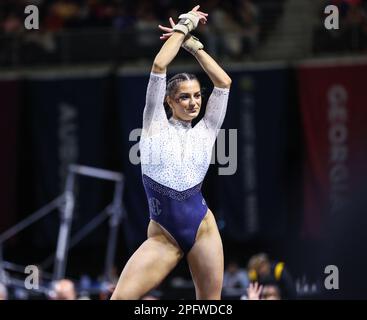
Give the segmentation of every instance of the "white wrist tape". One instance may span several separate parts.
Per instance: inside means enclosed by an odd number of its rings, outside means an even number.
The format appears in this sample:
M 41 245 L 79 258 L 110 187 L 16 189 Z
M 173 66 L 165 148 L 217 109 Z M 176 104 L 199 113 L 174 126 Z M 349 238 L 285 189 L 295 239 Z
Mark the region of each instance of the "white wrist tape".
M 186 39 L 184 41 L 181 46 L 187 51 L 193 55 L 195 56 L 198 50 L 203 49 L 204 47 L 204 46 L 197 37 L 190 35 L 188 35 Z
M 195 12 L 191 11 L 185 14 L 181 14 L 179 17 L 180 20 L 178 22 L 173 28 L 174 31 L 182 32 L 185 36 L 186 35 L 197 27 L 200 18 L 199 17 Z

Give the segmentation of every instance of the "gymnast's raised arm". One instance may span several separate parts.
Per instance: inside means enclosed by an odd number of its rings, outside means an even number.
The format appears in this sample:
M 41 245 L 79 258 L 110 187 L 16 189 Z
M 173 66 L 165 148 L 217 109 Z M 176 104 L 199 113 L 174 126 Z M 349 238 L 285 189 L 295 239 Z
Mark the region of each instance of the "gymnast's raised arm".
M 228 101 L 229 89 L 231 85 L 232 81 L 230 77 L 208 53 L 204 50 L 204 46 L 197 37 L 190 34 L 187 34 L 181 46 L 195 57 L 214 85 L 214 89 L 208 101 L 205 114 L 203 120 L 207 128 L 212 130 L 216 135 L 224 120 Z M 177 26 L 171 17 L 169 21 L 172 28 L 161 26 L 158 27 L 165 32 L 161 37 L 162 40 L 168 39 L 166 43 L 170 40 L 171 37 L 175 35 L 174 31 Z
M 154 122 L 160 123 L 168 121 L 167 120 L 163 105 L 166 88 L 166 71 L 168 66 L 176 56 L 187 34 L 191 31 L 196 28 L 199 22 L 206 23 L 206 16 L 208 15 L 198 10 L 200 6 L 195 6 L 191 11 L 181 16 L 181 19 L 172 31 L 172 33 L 168 40 L 164 43 L 154 60 L 152 68 L 146 96 L 146 102 L 143 115 L 143 130 L 148 133 Z

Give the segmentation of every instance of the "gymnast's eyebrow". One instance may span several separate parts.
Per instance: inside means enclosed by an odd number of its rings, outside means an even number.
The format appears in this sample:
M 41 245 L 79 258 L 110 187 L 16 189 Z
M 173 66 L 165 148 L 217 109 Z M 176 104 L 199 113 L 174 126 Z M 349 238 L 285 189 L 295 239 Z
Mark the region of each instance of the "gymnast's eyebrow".
M 178 95 L 181 96 L 189 95 L 191 94 L 186 92 L 182 92 Z M 194 95 L 199 94 L 201 94 L 201 90 L 200 90 L 196 92 L 194 92 Z

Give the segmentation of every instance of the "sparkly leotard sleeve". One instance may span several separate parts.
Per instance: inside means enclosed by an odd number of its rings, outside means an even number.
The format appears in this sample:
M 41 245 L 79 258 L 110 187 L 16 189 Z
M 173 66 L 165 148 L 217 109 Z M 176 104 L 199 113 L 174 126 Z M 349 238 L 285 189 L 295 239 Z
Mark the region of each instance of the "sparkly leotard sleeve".
M 209 98 L 203 119 L 192 129 L 190 122 L 180 121 L 173 118 L 167 119 L 163 104 L 166 90 L 166 75 L 151 73 L 146 94 L 146 103 L 143 115 L 143 130 L 140 142 L 141 159 L 143 183 L 146 191 L 151 219 L 158 223 L 171 234 L 183 251 L 187 253 L 193 246 L 198 228 L 208 209 L 201 193 L 201 186 L 210 164 L 212 148 L 225 116 L 228 101 L 229 89 L 214 88 Z
M 163 102 L 164 102 L 166 87 L 166 74 L 161 74 L 151 73 L 148 85 L 146 96 L 146 102 L 143 114 L 143 133 L 148 135 L 152 134 L 152 130 L 157 127 L 167 126 L 168 122 L 164 108 Z

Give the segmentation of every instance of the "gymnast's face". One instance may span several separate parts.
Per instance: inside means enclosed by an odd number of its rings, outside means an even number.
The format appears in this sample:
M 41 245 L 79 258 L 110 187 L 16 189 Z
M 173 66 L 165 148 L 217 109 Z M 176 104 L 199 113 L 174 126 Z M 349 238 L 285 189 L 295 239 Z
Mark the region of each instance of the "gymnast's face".
M 168 96 L 167 101 L 172 110 L 174 118 L 179 120 L 190 121 L 197 117 L 200 111 L 202 100 L 200 83 L 196 80 L 188 80 L 180 83 L 173 97 Z

